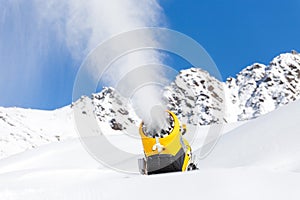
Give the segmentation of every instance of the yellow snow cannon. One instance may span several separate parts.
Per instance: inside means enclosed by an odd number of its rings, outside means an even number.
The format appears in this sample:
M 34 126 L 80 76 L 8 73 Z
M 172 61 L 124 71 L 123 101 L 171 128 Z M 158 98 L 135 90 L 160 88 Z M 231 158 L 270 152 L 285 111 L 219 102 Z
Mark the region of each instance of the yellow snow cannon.
M 145 158 L 139 159 L 139 168 L 141 173 L 146 175 L 165 173 L 172 172 L 187 171 L 197 169 L 196 165 L 192 163 L 192 151 L 188 141 L 183 138 L 183 135 L 186 131 L 186 125 L 181 125 L 179 120 L 175 114 L 170 111 L 166 111 L 169 115 L 167 118 L 168 127 L 159 131 L 155 131 L 151 135 L 142 121 L 139 130 L 143 146 Z

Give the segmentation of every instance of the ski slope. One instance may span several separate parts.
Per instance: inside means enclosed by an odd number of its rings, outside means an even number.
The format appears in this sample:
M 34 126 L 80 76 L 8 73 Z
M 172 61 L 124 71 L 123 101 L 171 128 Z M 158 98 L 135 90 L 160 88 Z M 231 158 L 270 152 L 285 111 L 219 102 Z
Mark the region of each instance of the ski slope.
M 279 200 L 284 199 L 295 200 L 300 198 L 300 144 L 300 133 L 298 125 L 300 109 L 300 101 L 297 101 L 261 117 L 236 126 L 226 125 L 227 132 L 223 135 L 211 153 L 198 163 L 200 170 L 191 172 L 146 176 L 116 172 L 102 165 L 91 157 L 83 147 L 78 139 L 67 139 L 61 142 L 46 145 L 0 160 L 0 199 L 52 199 L 79 199 L 89 200 L 108 199 L 152 199 L 209 199 L 213 200 L 226 199 L 241 199 L 245 200 L 262 199 Z M 116 145 L 126 143 L 126 138 L 116 134 L 108 136 Z M 136 162 L 136 158 L 132 158 L 131 162 Z

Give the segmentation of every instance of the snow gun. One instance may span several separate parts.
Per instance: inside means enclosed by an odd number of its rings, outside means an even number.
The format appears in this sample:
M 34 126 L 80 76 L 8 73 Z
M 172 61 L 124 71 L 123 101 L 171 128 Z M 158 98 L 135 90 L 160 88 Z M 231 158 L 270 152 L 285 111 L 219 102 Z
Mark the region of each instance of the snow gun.
M 173 172 L 188 171 L 197 169 L 196 165 L 192 161 L 192 150 L 187 140 L 182 137 L 186 131 L 186 125 L 180 123 L 179 119 L 174 113 L 170 111 L 166 111 L 168 116 L 167 119 L 167 126 L 166 126 L 158 131 L 156 130 L 147 130 L 146 126 L 143 121 L 139 127 L 139 131 L 141 138 L 144 151 L 144 158 L 138 159 L 139 168 L 140 172 L 147 175 L 164 173 Z

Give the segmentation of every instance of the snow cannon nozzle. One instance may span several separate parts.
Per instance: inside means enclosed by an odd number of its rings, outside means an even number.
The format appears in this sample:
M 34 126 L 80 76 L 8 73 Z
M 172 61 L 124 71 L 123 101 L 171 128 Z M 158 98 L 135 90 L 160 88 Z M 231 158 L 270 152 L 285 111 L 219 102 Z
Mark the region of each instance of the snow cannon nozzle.
M 170 134 L 172 131 L 174 127 L 174 120 L 173 118 L 168 111 L 167 111 L 161 106 L 156 106 L 151 109 L 151 121 L 147 123 L 148 122 L 143 122 L 143 131 L 147 136 L 155 138 L 156 137 L 160 137 L 162 138 Z

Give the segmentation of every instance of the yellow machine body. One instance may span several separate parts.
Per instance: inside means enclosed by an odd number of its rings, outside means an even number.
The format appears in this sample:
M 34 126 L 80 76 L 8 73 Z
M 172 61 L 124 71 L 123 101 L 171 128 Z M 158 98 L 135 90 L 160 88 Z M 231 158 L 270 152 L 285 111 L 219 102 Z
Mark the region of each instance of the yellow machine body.
M 146 135 L 145 134 L 143 130 L 143 122 L 140 126 L 139 131 L 142 141 L 144 152 L 146 159 L 152 157 L 159 155 L 176 157 L 179 153 L 184 154 L 184 156 L 181 156 L 181 160 L 183 160 L 181 163 L 181 171 L 186 171 L 191 160 L 191 148 L 187 140 L 184 139 L 181 132 L 181 128 L 180 123 L 177 117 L 173 112 L 169 111 L 166 111 L 171 115 L 172 119 L 173 117 L 174 125 L 173 129 L 168 136 L 162 138 L 158 137 L 156 138 L 150 137 Z M 161 151 L 160 152 L 158 148 L 155 149 L 153 148 L 158 142 L 163 147 Z

